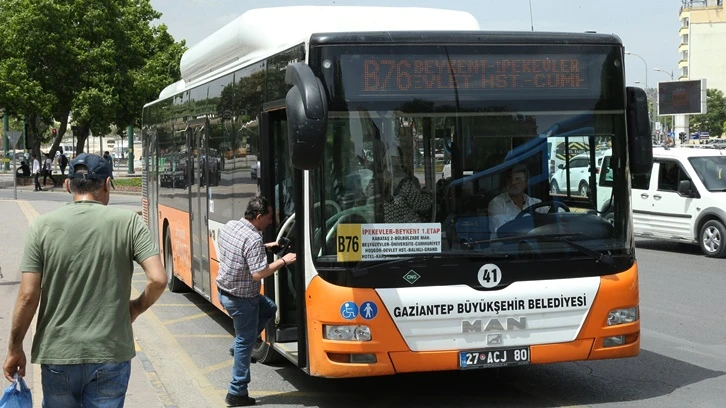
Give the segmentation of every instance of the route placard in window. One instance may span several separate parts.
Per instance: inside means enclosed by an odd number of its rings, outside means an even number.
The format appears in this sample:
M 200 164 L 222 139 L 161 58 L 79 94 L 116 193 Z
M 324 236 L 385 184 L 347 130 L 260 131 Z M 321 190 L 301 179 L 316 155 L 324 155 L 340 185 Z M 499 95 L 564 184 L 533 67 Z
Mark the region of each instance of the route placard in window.
M 337 229 L 336 245 L 337 253 L 337 261 L 342 262 L 355 262 L 393 258 L 406 255 L 421 254 L 441 253 L 441 223 L 417 223 L 415 224 L 338 224 Z

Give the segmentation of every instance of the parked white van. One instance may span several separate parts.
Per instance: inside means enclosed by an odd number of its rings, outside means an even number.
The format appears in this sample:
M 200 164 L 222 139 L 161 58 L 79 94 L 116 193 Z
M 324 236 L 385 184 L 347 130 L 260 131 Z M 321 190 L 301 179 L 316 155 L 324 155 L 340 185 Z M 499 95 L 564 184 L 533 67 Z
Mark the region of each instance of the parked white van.
M 719 149 L 689 148 L 685 147 L 675 148 L 653 147 L 654 163 L 651 173 L 643 176 L 634 176 L 632 182 L 632 202 L 634 229 L 637 236 L 698 244 L 707 257 L 726 257 L 726 156 L 724 151 Z

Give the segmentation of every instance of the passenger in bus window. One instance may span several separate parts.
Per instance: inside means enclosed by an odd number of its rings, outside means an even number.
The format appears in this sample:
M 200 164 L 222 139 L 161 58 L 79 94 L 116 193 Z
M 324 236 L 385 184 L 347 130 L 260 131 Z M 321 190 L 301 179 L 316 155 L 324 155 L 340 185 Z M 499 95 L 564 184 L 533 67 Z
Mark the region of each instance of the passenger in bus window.
M 403 156 L 391 157 L 392 181 L 386 187 L 391 190 L 386 194 L 387 198 L 383 206 L 385 223 L 420 223 L 428 220 L 431 216 L 433 201 L 431 194 L 423 190 L 419 180 L 410 168 L 403 161 Z
M 506 171 L 506 191 L 493 198 L 488 206 L 490 232 L 496 232 L 498 228 L 512 220 L 523 210 L 533 205 L 541 202 L 541 200 L 533 197 L 529 197 L 525 192 L 528 185 L 528 171 L 526 165 L 518 165 L 511 168 Z M 546 212 L 548 208 L 544 207 L 537 210 L 541 212 Z

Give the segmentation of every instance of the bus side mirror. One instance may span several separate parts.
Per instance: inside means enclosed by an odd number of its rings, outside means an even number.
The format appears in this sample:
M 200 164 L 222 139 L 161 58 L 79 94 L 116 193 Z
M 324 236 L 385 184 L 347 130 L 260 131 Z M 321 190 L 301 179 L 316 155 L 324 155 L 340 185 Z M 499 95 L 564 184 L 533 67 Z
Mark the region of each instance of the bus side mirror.
M 647 97 L 643 89 L 634 87 L 626 87 L 627 108 L 627 127 L 630 168 L 631 174 L 638 175 L 646 174 L 652 170 L 653 157 Z
M 312 170 L 318 167 L 322 159 L 324 145 L 327 128 L 328 110 L 326 93 L 322 83 L 314 74 L 308 65 L 302 62 L 287 65 L 285 82 L 294 86 L 286 94 L 286 107 L 289 148 L 291 162 L 294 167 L 301 170 Z

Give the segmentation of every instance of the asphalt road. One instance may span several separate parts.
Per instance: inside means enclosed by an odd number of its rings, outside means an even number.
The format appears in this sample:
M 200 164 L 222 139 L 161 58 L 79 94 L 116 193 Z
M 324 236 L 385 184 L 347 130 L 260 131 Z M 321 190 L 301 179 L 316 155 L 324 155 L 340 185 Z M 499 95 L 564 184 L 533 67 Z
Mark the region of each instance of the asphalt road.
M 608 407 L 726 407 L 726 319 L 726 302 L 720 292 L 726 285 L 726 273 L 723 260 L 705 258 L 695 246 L 638 240 L 642 331 L 641 353 L 638 357 L 621 360 L 582 362 L 476 371 L 411 374 L 395 376 L 338 380 L 311 378 L 290 364 L 273 366 L 253 365 L 250 392 L 262 405 L 273 407 L 450 407 L 562 407 L 585 406 Z M 231 320 L 196 294 L 174 294 L 166 292 L 157 304 L 135 324 L 135 334 L 145 359 L 145 367 L 151 369 L 158 380 L 155 386 L 167 406 L 190 407 L 222 407 L 232 361 L 227 352 L 233 337 Z M 19 199 L 28 200 L 39 213 L 44 213 L 69 200 L 68 194 L 20 192 Z M 115 195 L 111 204 L 139 209 L 139 197 Z M 136 290 L 141 291 L 145 282 L 140 269 L 133 282 Z M 12 199 L 12 189 L 0 190 L 0 199 Z

